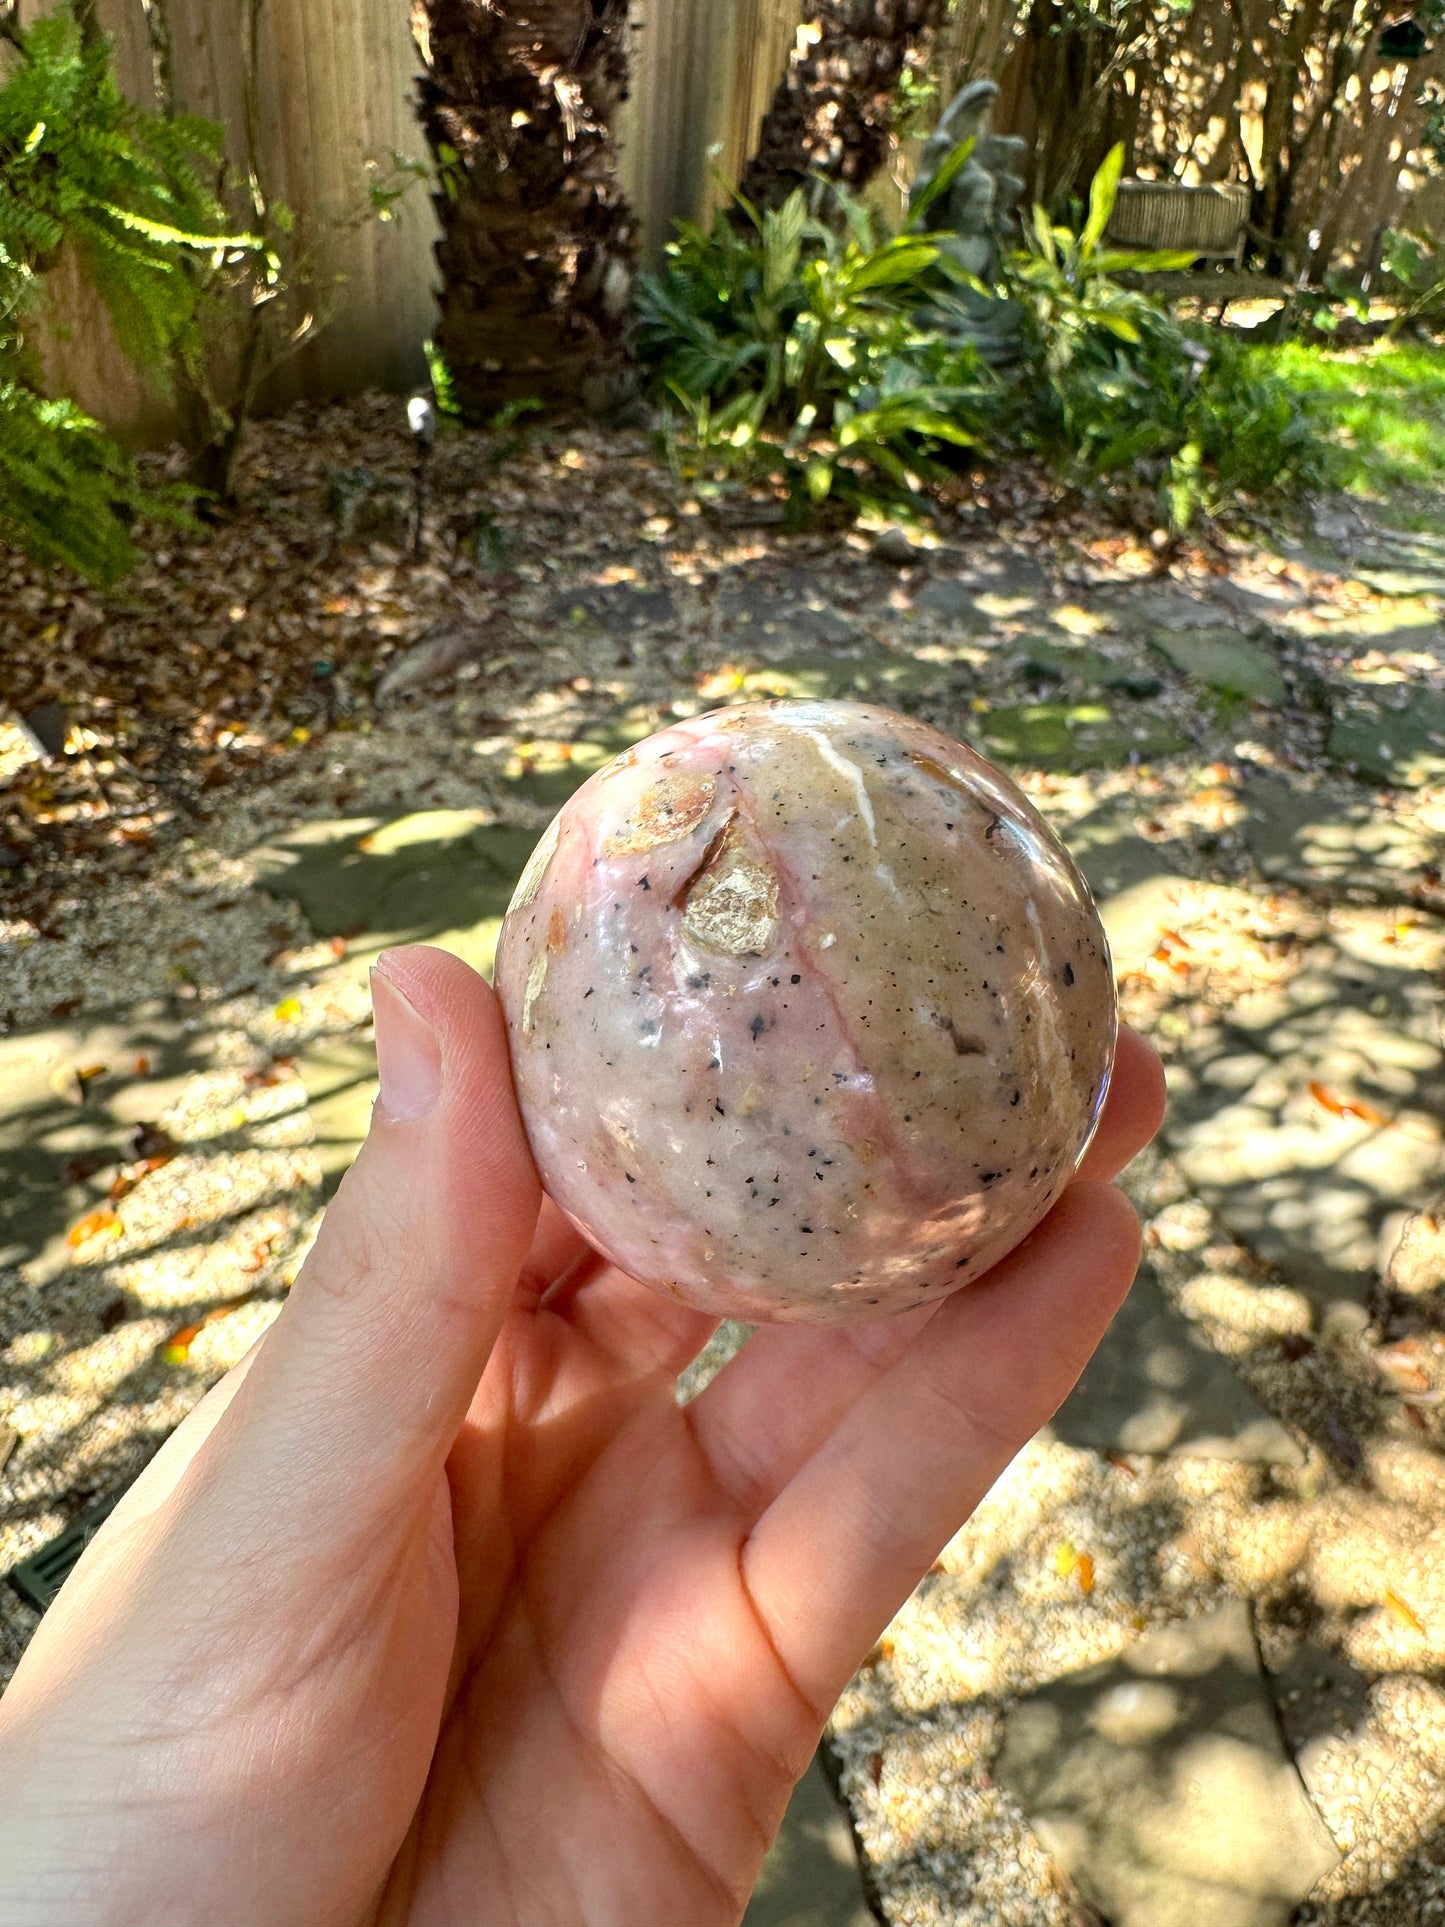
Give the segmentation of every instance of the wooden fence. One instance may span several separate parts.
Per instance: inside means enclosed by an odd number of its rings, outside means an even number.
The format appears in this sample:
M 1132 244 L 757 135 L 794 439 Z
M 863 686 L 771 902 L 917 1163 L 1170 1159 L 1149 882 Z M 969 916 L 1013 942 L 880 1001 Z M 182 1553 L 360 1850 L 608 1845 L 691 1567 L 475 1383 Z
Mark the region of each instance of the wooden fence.
M 631 90 L 618 128 L 622 184 L 638 214 L 645 256 L 655 259 L 678 217 L 702 218 L 725 191 L 720 183 L 737 182 L 752 152 L 761 120 L 784 69 L 803 10 L 803 0 L 636 0 L 631 13 Z

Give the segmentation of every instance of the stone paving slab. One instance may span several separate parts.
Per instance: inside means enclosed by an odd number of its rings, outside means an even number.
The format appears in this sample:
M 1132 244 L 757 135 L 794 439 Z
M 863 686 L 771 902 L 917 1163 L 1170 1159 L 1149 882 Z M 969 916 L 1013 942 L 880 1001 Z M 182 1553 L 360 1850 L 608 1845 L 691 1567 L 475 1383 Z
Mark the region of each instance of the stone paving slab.
M 1312 1801 L 1341 1847 L 1347 1849 L 1371 1812 L 1399 1759 L 1394 1749 L 1370 1728 L 1370 1682 L 1335 1648 L 1307 1635 L 1262 1640 L 1262 1651 L 1284 1738 Z
M 1339 1854 L 1284 1751 L 1245 1604 L 1233 1600 L 1208 1615 L 1155 1628 L 1126 1649 L 1117 1660 L 1052 1682 L 1018 1702 L 1007 1715 L 995 1776 L 1022 1804 L 1034 1828 L 1080 1889 L 1116 1927 L 1283 1927 L 1300 1901 L 1338 1864 Z
M 964 580 L 945 577 L 935 577 L 926 582 L 911 598 L 911 607 L 916 614 L 935 619 L 949 628 L 976 635 L 986 635 L 995 619 L 978 605 L 979 587 Z
M 1445 1116 L 1445 1070 L 1437 976 L 1442 940 L 1425 932 L 1414 952 L 1384 945 L 1390 933 L 1380 912 L 1338 910 L 1325 935 L 1302 949 L 1299 965 L 1287 982 L 1238 997 L 1225 1017 L 1200 1029 L 1174 1059 L 1165 1138 L 1197 1192 L 1230 1231 L 1320 1307 L 1338 1299 L 1365 1299 L 1375 1276 L 1383 1231 L 1394 1213 L 1421 1205 L 1438 1185 L 1442 1171 L 1441 1119 Z
M 1317 890 L 1325 886 L 1383 896 L 1395 889 L 1405 895 L 1426 867 L 1438 863 L 1445 852 L 1445 839 L 1406 817 L 1389 813 L 1354 794 L 1302 788 L 1271 776 L 1248 776 L 1240 788 L 1247 812 L 1243 828 L 1248 849 L 1264 876 Z
M 1304 1463 L 1300 1447 L 1280 1421 L 1269 1413 L 1205 1336 L 1167 1303 L 1152 1268 L 1146 1263 L 1073 1393 L 1056 1416 L 1046 1434 L 1067 1444 L 1105 1452 L 1233 1459 L 1294 1466 Z
M 722 583 L 713 602 L 715 618 L 723 638 L 742 647 L 756 647 L 766 654 L 779 647 L 785 653 L 803 644 L 849 647 L 862 639 L 858 628 L 818 595 L 815 585 L 804 576 L 801 580 L 771 576 Z
M 1057 701 L 1001 706 L 979 718 L 968 733 L 980 739 L 986 754 L 1006 764 L 1052 771 L 1116 768 L 1133 761 L 1150 763 L 1187 749 L 1189 739 L 1172 723 L 1140 706 L 1114 707 L 1097 700 L 1078 702 Z
M 876 1918 L 864 1901 L 859 1867 L 850 1829 L 817 1761 L 796 1788 L 779 1833 L 764 1862 L 755 1890 L 741 1927 L 876 1927 Z
M 314 1147 L 326 1196 L 333 1192 L 356 1155 L 369 1130 L 372 1107 L 377 1093 L 375 1044 L 368 1038 L 322 1038 L 297 1053 L 296 1069 L 305 1090 L 314 1131 Z
M 1414 790 L 1445 779 L 1445 692 L 1405 685 L 1393 699 L 1369 701 L 1357 695 L 1348 707 L 1337 709 L 1328 737 L 1327 753 L 1331 761 L 1372 782 Z
M 1220 694 L 1275 703 L 1285 700 L 1285 684 L 1275 653 L 1262 644 L 1250 641 L 1231 628 L 1221 626 L 1193 626 L 1177 632 L 1166 629 L 1156 630 L 1150 637 L 1151 647 L 1192 680 Z
M 678 614 L 676 598 L 667 584 L 620 583 L 580 587 L 558 593 L 546 612 L 551 622 L 575 630 L 589 629 L 629 636 L 647 629 L 675 625 Z
M 424 941 L 441 943 L 489 973 L 500 921 L 538 832 L 497 825 L 484 811 L 442 810 L 413 813 L 388 820 L 368 818 L 311 823 L 253 853 L 263 887 L 298 903 L 318 935 L 368 939 L 373 950 L 385 943 Z

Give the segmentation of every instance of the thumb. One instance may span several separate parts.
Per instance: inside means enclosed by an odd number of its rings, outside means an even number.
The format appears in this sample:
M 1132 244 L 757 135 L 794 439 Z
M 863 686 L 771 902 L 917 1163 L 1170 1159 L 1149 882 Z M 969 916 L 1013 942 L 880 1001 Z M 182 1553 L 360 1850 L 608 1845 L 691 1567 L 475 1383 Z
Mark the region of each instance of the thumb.
M 382 954 L 372 978 L 380 1088 L 367 1140 L 329 1207 L 313 1248 L 277 1321 L 261 1343 L 241 1394 L 280 1486 L 307 1509 L 340 1496 L 352 1512 L 406 1501 L 439 1469 L 457 1435 L 512 1298 L 535 1225 L 541 1192 L 515 1104 L 502 1013 L 491 989 L 471 968 L 440 950 L 417 946 Z

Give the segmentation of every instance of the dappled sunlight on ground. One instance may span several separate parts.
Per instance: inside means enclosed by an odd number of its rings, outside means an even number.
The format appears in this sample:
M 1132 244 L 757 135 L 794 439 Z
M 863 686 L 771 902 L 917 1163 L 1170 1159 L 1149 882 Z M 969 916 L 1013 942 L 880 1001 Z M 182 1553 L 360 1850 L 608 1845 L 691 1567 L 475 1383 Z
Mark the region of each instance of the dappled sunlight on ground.
M 1141 1280 L 1077 1392 L 958 1534 L 843 1697 L 828 1745 L 888 1921 L 929 1927 L 1058 1926 L 1084 1919 L 1066 1868 L 1098 1899 L 1098 1853 L 1122 1852 L 1099 1810 L 1041 1791 L 1025 1739 L 1062 1708 L 1115 1702 L 1146 1636 L 1178 1633 L 1149 1678 L 1214 1746 L 1243 1720 L 1237 1786 L 1259 1790 L 1260 1827 L 1314 1845 L 1250 1926 L 1285 1919 L 1320 1870 L 1307 1927 L 1417 1927 L 1444 1916 L 1445 1693 L 1445 1219 L 1420 1210 L 1444 1192 L 1445 561 L 1336 502 L 1296 535 L 1160 550 L 1059 508 L 913 533 L 790 536 L 699 505 L 634 436 L 540 434 L 500 466 L 470 437 L 440 449 L 429 555 L 405 556 L 385 506 L 409 458 L 391 420 L 368 403 L 319 434 L 278 423 L 252 453 L 267 489 L 215 543 L 146 568 L 124 595 L 57 610 L 56 592 L 28 579 L 5 617 L 27 663 L 58 618 L 78 681 L 56 689 L 79 731 L 62 763 L 0 737 L 0 782 L 17 806 L 0 839 L 6 891 L 0 963 L 0 1570 L 132 1477 L 190 1406 L 271 1321 L 366 1126 L 375 1087 L 366 972 L 385 944 L 439 940 L 486 971 L 514 880 L 550 814 L 595 767 L 660 725 L 723 703 L 785 696 L 854 697 L 905 707 L 1002 759 L 1073 850 L 1104 905 L 1125 1010 L 1166 1056 L 1172 1105 L 1161 1143 L 1129 1179 L 1147 1228 Z M 1193 1891 L 1188 1927 L 1222 1927 L 1212 1846 L 1195 1865 L 1134 1868 L 1129 1893 Z M 343 530 L 322 509 L 327 463 L 373 474 L 372 509 Z M 1139 1758 L 1187 1807 L 1186 1729 L 1164 1720 Z M 35 1617 L 7 1588 L 0 1596 L 0 1668 L 13 1666 Z M 198 647 L 158 682 L 164 642 L 180 635 Z

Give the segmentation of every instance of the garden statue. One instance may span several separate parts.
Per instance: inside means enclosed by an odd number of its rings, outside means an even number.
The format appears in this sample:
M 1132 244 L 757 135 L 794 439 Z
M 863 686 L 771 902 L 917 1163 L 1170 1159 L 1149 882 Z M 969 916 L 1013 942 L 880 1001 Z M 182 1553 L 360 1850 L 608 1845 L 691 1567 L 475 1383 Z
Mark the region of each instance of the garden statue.
M 948 303 L 927 310 L 928 321 L 946 332 L 972 340 L 986 359 L 1005 362 L 1017 353 L 1021 317 L 1016 303 L 983 291 L 997 287 L 1000 262 L 999 231 L 1025 187 L 1019 169 L 1026 146 L 1021 138 L 993 134 L 988 124 L 999 86 L 991 80 L 976 80 L 963 87 L 950 103 L 922 150 L 909 202 L 916 203 L 963 141 L 973 140 L 973 151 L 950 183 L 926 208 L 925 226 L 934 240 L 982 288 L 957 287 Z

